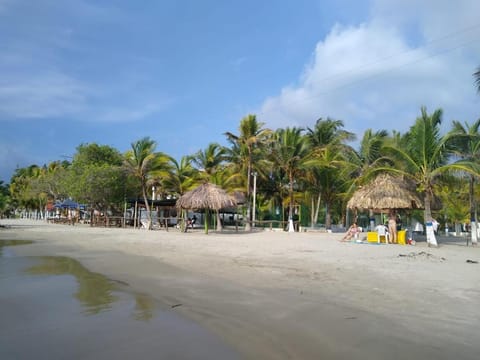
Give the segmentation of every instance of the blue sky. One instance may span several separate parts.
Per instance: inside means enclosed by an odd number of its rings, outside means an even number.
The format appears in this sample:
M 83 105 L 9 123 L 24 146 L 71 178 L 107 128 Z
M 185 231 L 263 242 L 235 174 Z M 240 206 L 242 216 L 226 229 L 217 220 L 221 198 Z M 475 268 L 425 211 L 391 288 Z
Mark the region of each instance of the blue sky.
M 15 168 L 69 158 L 79 144 L 94 142 L 113 146 L 123 152 L 137 139 L 149 136 L 158 142 L 157 149 L 178 158 L 205 148 L 211 142 L 225 143 L 225 131 L 236 132 L 241 118 L 252 112 L 270 128 L 293 126 L 312 126 L 319 117 L 343 119 L 347 129 L 361 136 L 367 128 L 405 131 L 414 122 L 423 104 L 431 111 L 441 107 L 444 111 L 444 122 L 446 129 L 453 119 L 471 122 L 480 117 L 480 95 L 475 90 L 472 74 L 480 64 L 480 2 L 473 0 L 369 0 L 283 0 L 242 0 L 133 1 L 129 0 L 0 0 L 0 179 L 8 182 Z

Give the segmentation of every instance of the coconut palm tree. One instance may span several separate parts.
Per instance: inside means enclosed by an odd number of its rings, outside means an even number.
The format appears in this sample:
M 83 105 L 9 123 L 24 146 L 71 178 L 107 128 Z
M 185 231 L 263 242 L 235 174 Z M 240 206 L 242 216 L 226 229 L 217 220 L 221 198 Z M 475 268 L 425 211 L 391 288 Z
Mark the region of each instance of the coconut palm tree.
M 226 158 L 226 149 L 217 143 L 210 143 L 205 150 L 199 150 L 192 158 L 192 162 L 197 166 L 200 173 L 200 178 L 205 181 L 209 181 L 214 175 L 217 171 L 221 170 Z
M 303 129 L 295 127 L 291 128 L 287 128 L 283 129 L 278 129 L 273 135 L 272 147 L 271 148 L 270 157 L 273 166 L 282 170 L 288 180 L 289 208 L 288 218 L 289 220 L 289 231 L 293 231 L 293 225 L 294 189 L 294 185 L 296 180 L 301 174 L 305 168 L 304 166 L 304 162 L 309 152 L 309 148 L 306 139 L 303 135 Z
M 152 223 L 150 207 L 147 195 L 147 188 L 149 180 L 153 177 L 164 171 L 168 166 L 169 157 L 163 153 L 159 152 L 155 152 L 156 146 L 156 142 L 148 137 L 145 137 L 132 143 L 131 144 L 131 150 L 127 151 L 125 155 L 125 165 L 127 172 L 139 180 L 147 214 L 148 224 L 147 228 L 151 230 Z
M 344 142 L 355 140 L 356 135 L 343 129 L 344 125 L 343 121 L 329 118 L 326 119 L 320 118 L 316 122 L 314 128 L 307 128 L 306 138 L 310 148 L 310 155 L 306 162 L 308 166 L 306 174 L 308 192 L 311 193 L 312 212 L 312 227 L 317 222 L 322 196 L 324 201 L 333 201 L 332 185 L 333 185 L 332 179 L 338 176 L 338 169 L 329 161 L 340 161 L 339 155 L 346 152 L 349 148 Z M 331 225 L 331 204 L 326 204 L 326 225 L 329 229 Z M 336 159 L 331 159 L 333 155 Z M 337 171 L 337 175 L 332 174 Z
M 193 163 L 198 167 L 199 175 L 199 179 L 204 182 L 217 183 L 219 178 L 219 174 L 224 172 L 227 149 L 217 143 L 210 143 L 206 149 L 198 151 L 192 158 Z M 221 225 L 219 222 L 219 213 L 217 209 L 216 213 L 217 223 L 217 229 L 221 231 Z
M 480 92 L 480 67 L 478 68 L 477 69 L 477 70 L 473 75 L 475 79 L 475 83 L 477 87 L 477 91 Z
M 191 190 L 195 186 L 196 182 L 196 178 L 198 177 L 197 171 L 192 165 L 192 156 L 183 156 L 179 162 L 173 158 L 169 156 L 169 161 L 171 166 L 171 170 L 165 177 L 162 182 L 162 185 L 166 191 L 173 195 L 178 197 L 182 195 L 187 191 Z
M 385 168 L 387 170 L 396 172 L 413 179 L 416 183 L 420 191 L 424 192 L 424 219 L 427 225 L 427 243 L 431 246 L 436 246 L 438 245 L 432 229 L 432 219 L 431 206 L 434 195 L 434 186 L 443 174 L 454 171 L 462 171 L 473 172 L 474 167 L 472 163 L 465 160 L 454 162 L 450 162 L 451 156 L 453 154 L 452 135 L 441 136 L 440 131 L 440 127 L 442 119 L 442 110 L 438 109 L 429 115 L 425 107 L 421 107 L 421 114 L 402 139 L 401 145 L 397 144 L 389 145 L 384 148 L 393 155 L 392 160 L 399 164 L 394 168 Z
M 379 130 L 374 132 L 372 129 L 367 129 L 364 133 L 359 146 L 358 150 L 349 147 L 345 152 L 345 167 L 350 169 L 351 185 L 346 196 L 348 199 L 358 187 L 369 181 L 376 171 L 377 166 L 384 165 L 386 160 L 383 155 L 382 149 L 388 137 L 388 132 L 385 130 Z M 369 215 L 370 221 L 370 226 L 372 229 L 375 227 L 373 213 L 373 209 L 370 209 Z
M 343 198 L 350 183 L 350 178 L 349 174 L 345 169 L 345 160 L 344 153 L 340 152 L 338 146 L 333 144 L 316 149 L 313 153 L 306 157 L 302 165 L 307 169 L 307 178 L 313 174 L 316 179 L 310 183 L 317 188 L 320 197 L 325 204 L 325 215 L 326 213 L 325 224 L 326 228 L 330 230 L 332 223 L 332 211 L 334 204 Z
M 323 147 L 329 145 L 342 145 L 346 142 L 355 140 L 356 137 L 354 133 L 349 132 L 343 129 L 344 125 L 343 120 L 338 120 L 332 119 L 327 117 L 327 119 L 320 118 L 317 120 L 313 129 L 307 127 L 307 131 L 306 135 L 310 144 L 311 148 L 316 148 Z
M 478 164 L 480 164 L 480 118 L 471 125 L 467 123 L 463 124 L 457 121 L 453 121 L 452 128 L 450 133 L 453 138 L 455 144 L 454 149 L 455 153 L 462 159 Z M 477 227 L 477 220 L 475 194 L 474 190 L 477 177 L 473 173 L 468 174 L 469 180 L 469 198 L 470 210 L 471 232 L 471 236 L 472 244 L 478 244 Z
M 246 230 L 250 230 L 251 226 L 251 180 L 253 172 L 258 170 L 258 150 L 265 145 L 271 130 L 263 128 L 264 123 L 258 122 L 255 115 L 250 114 L 240 120 L 239 132 L 238 136 L 230 132 L 226 132 L 227 140 L 231 143 L 232 147 L 230 154 L 230 161 L 238 165 L 240 172 L 246 177 L 247 211 L 247 221 L 245 225 Z

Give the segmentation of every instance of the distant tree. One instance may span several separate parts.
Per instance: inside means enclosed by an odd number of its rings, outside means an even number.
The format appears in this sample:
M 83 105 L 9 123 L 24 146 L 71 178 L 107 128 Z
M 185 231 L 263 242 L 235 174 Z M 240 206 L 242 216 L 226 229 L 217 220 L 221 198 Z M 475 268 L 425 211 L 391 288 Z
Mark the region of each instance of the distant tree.
M 35 190 L 32 186 L 33 181 L 40 175 L 41 169 L 38 165 L 34 164 L 27 167 L 16 169 L 10 181 L 9 190 L 13 201 L 16 207 L 21 209 L 28 210 L 40 209 L 40 206 L 38 202 L 38 198 Z
M 144 201 L 145 206 L 147 213 L 148 225 L 148 229 L 151 229 L 152 223 L 150 207 L 147 194 L 149 182 L 153 178 L 158 178 L 159 174 L 164 174 L 169 165 L 169 157 L 165 154 L 160 152 L 156 152 L 156 142 L 148 137 L 145 137 L 136 141 L 131 144 L 131 150 L 127 151 L 125 155 L 125 168 L 127 172 L 135 178 L 136 178 L 139 183 Z
M 183 156 L 179 162 L 171 157 L 169 158 L 170 166 L 170 171 L 166 175 L 163 180 L 163 186 L 166 191 L 171 194 L 178 197 L 182 195 L 187 191 L 191 190 L 195 184 L 198 176 L 197 170 L 192 165 L 192 157 L 188 156 Z
M 217 143 L 210 143 L 206 149 L 198 151 L 192 158 L 193 163 L 198 167 L 199 180 L 206 181 L 216 184 L 219 178 L 219 175 L 223 173 L 225 169 L 226 151 L 225 147 L 222 146 Z M 217 230 L 221 230 L 222 226 L 220 220 L 219 211 L 216 211 L 217 225 Z
M 4 181 L 0 180 L 0 218 L 2 218 L 6 212 L 9 201 L 9 188 L 8 184 L 5 184 Z
M 90 143 L 88 144 L 82 144 L 77 147 L 73 159 L 72 164 L 78 167 L 84 166 L 97 165 L 112 165 L 121 166 L 123 158 L 120 152 L 116 149 L 110 146 L 106 145 L 101 145 L 94 143 Z
M 346 162 L 344 166 L 350 170 L 351 184 L 347 192 L 346 198 L 350 198 L 354 191 L 367 182 L 371 180 L 372 177 L 376 176 L 376 172 L 379 167 L 384 165 L 389 162 L 383 155 L 383 149 L 388 139 L 388 132 L 385 130 L 379 130 L 374 132 L 371 128 L 364 131 L 358 150 L 349 147 L 344 153 Z M 374 213 L 372 208 L 369 211 L 370 226 L 373 230 L 375 226 L 374 221 Z
M 475 79 L 475 83 L 477 88 L 477 91 L 480 92 L 480 66 L 475 73 L 473 75 Z
M 454 146 L 453 150 L 460 158 L 475 164 L 480 165 L 480 118 L 472 124 L 467 123 L 463 124 L 457 121 L 453 121 L 450 134 L 453 138 Z M 471 226 L 471 237 L 473 245 L 478 243 L 477 231 L 478 223 L 476 210 L 477 206 L 475 198 L 475 186 L 478 176 L 470 172 L 468 175 L 469 185 L 469 207 Z
M 236 164 L 245 180 L 246 188 L 247 210 L 247 221 L 245 225 L 247 231 L 251 226 L 251 206 L 252 202 L 251 195 L 252 190 L 251 185 L 252 173 L 260 169 L 258 155 L 260 154 L 257 150 L 266 144 L 267 139 L 272 132 L 268 129 L 263 128 L 264 123 L 258 122 L 255 115 L 250 114 L 241 119 L 239 127 L 239 134 L 237 135 L 230 132 L 225 133 L 228 140 L 232 145 L 230 161 Z
M 306 174 L 306 188 L 311 195 L 312 211 L 312 226 L 317 222 L 321 200 L 325 201 L 326 209 L 326 217 L 325 221 L 327 229 L 331 227 L 331 213 L 333 203 L 339 198 L 340 182 L 345 186 L 345 181 L 340 177 L 339 164 L 347 150 L 352 151 L 344 142 L 356 140 L 355 134 L 345 130 L 343 121 L 329 118 L 326 119 L 320 118 L 316 121 L 314 128 L 307 128 L 306 137 L 310 150 L 308 158 L 305 164 L 308 164 Z
M 338 145 L 343 145 L 347 141 L 351 141 L 356 139 L 355 134 L 348 131 L 344 130 L 344 124 L 342 120 L 337 120 L 329 118 L 325 119 L 319 118 L 316 122 L 312 130 L 312 128 L 307 127 L 307 131 L 306 136 L 312 148 L 321 148 L 325 146 Z
M 397 164 L 393 170 L 394 171 L 414 180 L 420 191 L 424 192 L 424 207 L 425 205 L 424 217 L 426 224 L 431 223 L 432 219 L 432 214 L 431 207 L 434 196 L 434 187 L 437 182 L 443 175 L 451 172 L 460 171 L 473 172 L 474 167 L 472 163 L 466 160 L 461 160 L 454 162 L 450 162 L 453 151 L 452 135 L 441 136 L 440 131 L 440 127 L 442 119 L 442 110 L 438 109 L 431 114 L 428 114 L 426 108 L 422 107 L 421 114 L 405 135 L 401 143 L 385 147 L 393 154 L 393 159 Z M 427 230 L 427 243 L 432 246 L 437 246 L 437 241 Z
M 295 127 L 291 128 L 287 128 L 283 129 L 278 129 L 273 135 L 272 148 L 271 146 L 270 158 L 273 166 L 282 170 L 288 182 L 289 206 L 288 218 L 290 225 L 293 218 L 294 198 L 294 190 L 296 181 L 301 175 L 304 170 L 304 162 L 309 152 L 306 139 L 302 136 L 303 129 Z
M 199 172 L 200 172 L 199 176 L 205 181 L 211 181 L 211 180 L 216 172 L 221 170 L 225 163 L 226 157 L 226 149 L 217 143 L 210 143 L 205 150 L 200 150 L 192 157 L 192 161 L 197 167 Z
M 77 147 L 77 151 L 74 155 L 69 171 L 67 184 L 69 196 L 80 202 L 89 204 L 92 208 L 103 211 L 110 209 L 118 209 L 123 201 L 126 189 L 125 188 L 126 177 L 122 167 L 122 156 L 119 151 L 114 148 L 107 145 L 100 145 L 94 143 L 90 144 L 82 144 Z

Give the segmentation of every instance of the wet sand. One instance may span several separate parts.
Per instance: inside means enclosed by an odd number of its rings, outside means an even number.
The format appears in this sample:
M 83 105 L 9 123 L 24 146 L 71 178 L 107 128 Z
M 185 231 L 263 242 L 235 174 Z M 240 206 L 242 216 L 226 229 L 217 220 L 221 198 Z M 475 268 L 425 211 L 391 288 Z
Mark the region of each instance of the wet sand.
M 422 241 L 415 246 L 355 244 L 338 242 L 343 235 L 311 232 L 299 233 L 272 232 L 203 234 L 200 229 L 190 232 L 92 228 L 84 226 L 53 225 L 42 222 L 1 220 L 0 224 L 11 225 L 8 229 L 0 229 L 0 239 L 35 240 L 35 244 L 15 249 L 26 255 L 68 256 L 78 260 L 89 269 L 126 284 L 133 290 L 148 293 L 163 306 L 215 333 L 245 358 L 256 359 L 373 359 L 398 358 L 477 359 L 479 350 L 478 335 L 480 328 L 480 265 L 466 260 L 480 261 L 480 248 L 465 247 L 463 241 L 441 241 L 438 249 L 427 248 Z

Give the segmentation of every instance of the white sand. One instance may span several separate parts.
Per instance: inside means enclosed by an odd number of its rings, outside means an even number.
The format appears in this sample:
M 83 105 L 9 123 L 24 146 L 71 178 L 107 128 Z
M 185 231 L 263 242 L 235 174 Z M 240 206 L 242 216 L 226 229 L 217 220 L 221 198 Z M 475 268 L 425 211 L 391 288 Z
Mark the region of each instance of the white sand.
M 58 225 L 22 220 L 1 220 L 0 224 L 11 225 L 10 229 L 0 229 L 0 239 L 32 239 L 39 243 L 21 249 L 26 254 L 65 255 L 79 259 L 89 268 L 130 284 L 135 290 L 147 292 L 165 304 L 183 304 L 174 310 L 214 331 L 235 347 L 247 358 L 342 358 L 371 359 L 398 358 L 477 359 L 480 344 L 478 335 L 480 331 L 480 264 L 467 263 L 466 259 L 480 262 L 480 248 L 465 247 L 465 241 L 440 241 L 440 248 L 428 248 L 423 241 L 414 246 L 343 243 L 338 241 L 343 235 L 312 232 L 298 233 L 271 232 L 203 234 L 201 229 L 182 234 L 176 229 L 155 231 Z

